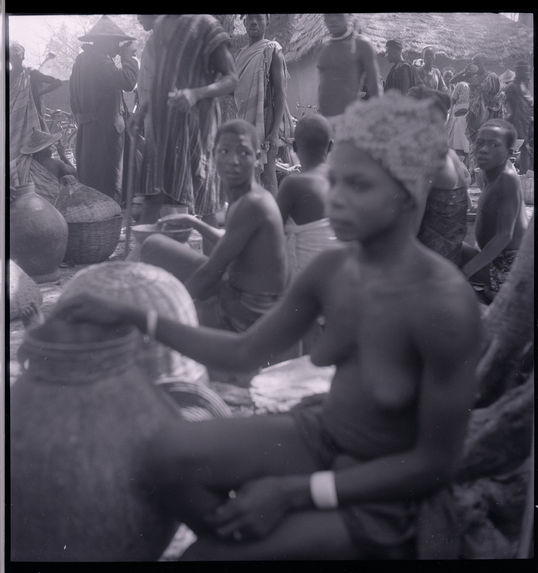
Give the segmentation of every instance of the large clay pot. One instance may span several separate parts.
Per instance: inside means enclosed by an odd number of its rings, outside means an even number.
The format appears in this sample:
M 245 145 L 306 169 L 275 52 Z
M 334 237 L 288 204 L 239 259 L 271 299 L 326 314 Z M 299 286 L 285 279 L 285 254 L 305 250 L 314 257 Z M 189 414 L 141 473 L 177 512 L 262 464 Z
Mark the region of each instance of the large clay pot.
M 14 194 L 14 200 L 10 202 L 10 257 L 31 277 L 39 283 L 55 280 L 59 277 L 59 265 L 63 260 L 66 252 L 68 233 L 68 226 L 62 214 L 48 201 L 37 194 L 33 183 L 29 183 L 16 188 Z
M 147 376 L 136 364 L 139 342 L 136 332 L 126 325 L 116 330 L 85 324 L 73 325 L 54 318 L 27 332 L 18 354 L 24 371 L 11 388 L 10 435 L 11 459 L 11 559 L 15 561 L 157 561 L 177 530 L 177 523 L 156 504 L 141 483 L 144 450 L 150 437 L 180 416 L 179 409 L 169 396 L 147 380 Z

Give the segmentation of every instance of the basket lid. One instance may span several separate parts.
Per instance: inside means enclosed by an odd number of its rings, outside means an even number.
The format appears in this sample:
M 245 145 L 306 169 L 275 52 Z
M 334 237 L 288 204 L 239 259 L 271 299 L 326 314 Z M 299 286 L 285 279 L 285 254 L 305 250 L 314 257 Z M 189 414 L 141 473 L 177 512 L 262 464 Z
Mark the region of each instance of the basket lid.
M 198 317 L 192 298 L 182 283 L 169 272 L 156 266 L 140 262 L 122 261 L 108 261 L 89 266 L 77 272 L 66 284 L 56 304 L 58 308 L 67 303 L 70 298 L 84 292 L 93 293 L 98 292 L 112 301 L 120 301 L 137 307 L 145 311 L 152 309 L 156 310 L 160 316 L 167 316 L 181 323 L 198 327 Z M 141 365 L 157 377 L 163 375 L 175 375 L 187 381 L 194 381 L 202 378 L 207 379 L 207 372 L 205 366 L 153 340 L 140 350 L 138 358 Z
M 121 207 L 117 202 L 103 193 L 95 189 L 82 184 L 77 181 L 73 183 L 64 182 L 60 188 L 60 193 L 55 207 L 61 212 L 68 223 L 87 223 L 103 221 L 121 214 Z

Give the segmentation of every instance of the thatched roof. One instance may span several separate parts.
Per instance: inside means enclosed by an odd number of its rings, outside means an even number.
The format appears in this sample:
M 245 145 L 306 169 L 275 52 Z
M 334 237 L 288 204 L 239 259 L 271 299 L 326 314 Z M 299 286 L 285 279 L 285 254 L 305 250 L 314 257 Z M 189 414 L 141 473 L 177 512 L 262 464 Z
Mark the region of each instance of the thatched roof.
M 430 45 L 443 52 L 451 59 L 458 60 L 470 59 L 475 53 L 483 53 L 487 60 L 497 61 L 506 58 L 528 55 L 533 53 L 533 29 L 496 13 L 405 13 L 368 13 L 354 14 L 361 31 L 372 43 L 378 53 L 385 51 L 385 42 L 392 37 L 399 37 L 404 45 L 404 51 L 420 53 L 423 47 Z M 295 27 L 285 58 L 289 62 L 297 61 L 319 46 L 328 33 L 324 25 L 322 14 L 296 14 Z

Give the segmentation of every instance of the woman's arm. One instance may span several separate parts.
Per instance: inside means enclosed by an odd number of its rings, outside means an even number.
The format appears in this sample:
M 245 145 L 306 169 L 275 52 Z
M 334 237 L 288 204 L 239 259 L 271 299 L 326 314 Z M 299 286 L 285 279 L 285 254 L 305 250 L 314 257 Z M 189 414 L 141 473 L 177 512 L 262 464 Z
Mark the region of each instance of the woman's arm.
M 270 357 L 290 347 L 305 334 L 318 315 L 320 308 L 318 292 L 318 283 L 326 274 L 327 263 L 322 261 L 314 261 L 298 277 L 275 306 L 246 331 L 240 334 L 204 327 L 195 327 L 182 324 L 165 316 L 158 316 L 155 331 L 155 337 L 158 341 L 188 357 L 214 368 L 247 371 L 266 364 Z M 112 301 L 102 296 L 85 293 L 68 301 L 55 311 L 57 315 L 67 320 L 113 325 L 120 323 L 128 323 L 133 325 L 143 333 L 147 332 L 147 313 L 138 307 L 117 301 Z
M 411 334 L 422 365 L 420 378 L 418 382 L 417 435 L 415 444 L 411 449 L 368 461 L 358 461 L 348 455 L 340 455 L 332 468 L 338 506 L 343 508 L 349 504 L 411 500 L 422 497 L 445 485 L 453 476 L 460 458 L 469 415 L 476 391 L 475 369 L 479 358 L 481 339 L 481 323 L 476 301 L 470 288 L 460 283 L 448 294 L 455 295 L 440 308 L 439 299 L 417 303 L 425 307 L 411 327 Z M 286 512 L 315 508 L 310 485 L 311 475 L 290 475 L 286 476 L 270 476 L 249 482 L 238 490 L 237 498 L 224 503 L 212 520 L 224 535 L 230 530 L 253 531 L 256 537 L 264 536 L 270 526 L 274 526 Z M 259 512 L 274 514 L 264 529 L 259 528 Z M 424 322 L 424 316 L 429 316 L 434 322 Z

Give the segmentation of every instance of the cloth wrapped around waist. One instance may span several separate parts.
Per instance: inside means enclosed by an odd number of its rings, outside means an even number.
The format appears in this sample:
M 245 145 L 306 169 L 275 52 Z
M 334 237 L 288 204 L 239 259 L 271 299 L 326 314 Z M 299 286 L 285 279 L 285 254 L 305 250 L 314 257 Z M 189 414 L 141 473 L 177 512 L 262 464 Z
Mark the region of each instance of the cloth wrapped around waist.
M 327 217 L 301 225 L 296 224 L 290 216 L 285 225 L 285 231 L 287 243 L 288 259 L 292 274 L 296 274 L 304 268 L 310 261 L 314 257 L 319 253 L 334 245 L 337 239 Z
M 229 280 L 224 280 L 219 291 L 218 300 L 219 311 L 222 319 L 233 330 L 239 332 L 245 330 L 250 326 L 276 303 L 280 297 L 280 294 L 270 293 L 252 293 L 242 290 L 231 284 Z

